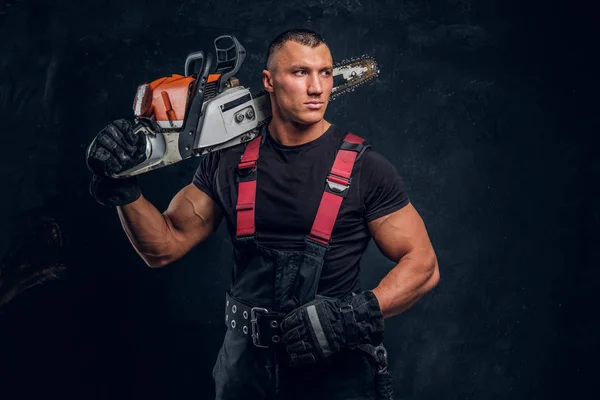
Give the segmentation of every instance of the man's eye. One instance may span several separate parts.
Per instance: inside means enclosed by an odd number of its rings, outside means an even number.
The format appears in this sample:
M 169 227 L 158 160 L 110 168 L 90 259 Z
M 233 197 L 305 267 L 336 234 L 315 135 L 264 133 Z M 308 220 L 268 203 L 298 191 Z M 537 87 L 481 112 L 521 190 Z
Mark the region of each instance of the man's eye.
M 323 71 L 322 73 L 326 76 L 330 76 L 331 75 L 331 71 Z
M 294 74 L 299 75 L 305 74 L 307 72 L 303 70 L 298 70 L 294 72 Z

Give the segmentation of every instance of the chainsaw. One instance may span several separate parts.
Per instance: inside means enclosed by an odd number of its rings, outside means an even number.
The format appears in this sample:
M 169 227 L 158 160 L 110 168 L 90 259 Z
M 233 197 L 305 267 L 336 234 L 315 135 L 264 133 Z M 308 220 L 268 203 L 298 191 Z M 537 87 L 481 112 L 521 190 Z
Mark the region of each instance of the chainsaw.
M 190 53 L 185 60 L 184 75 L 173 74 L 139 86 L 133 102 L 133 109 L 136 121 L 133 128 L 135 133 L 146 135 L 146 156 L 144 161 L 134 167 L 112 176 L 118 178 L 134 176 L 190 158 L 237 145 L 251 140 L 259 134 L 262 126 L 268 122 L 271 115 L 270 97 L 264 90 L 253 96 L 248 88 L 243 87 L 234 75 L 238 72 L 246 56 L 245 49 L 234 36 L 225 35 L 215 38 L 214 43 L 216 57 L 201 51 Z M 374 59 L 366 55 L 336 64 L 333 70 L 333 88 L 330 98 L 332 100 L 375 78 L 380 73 Z

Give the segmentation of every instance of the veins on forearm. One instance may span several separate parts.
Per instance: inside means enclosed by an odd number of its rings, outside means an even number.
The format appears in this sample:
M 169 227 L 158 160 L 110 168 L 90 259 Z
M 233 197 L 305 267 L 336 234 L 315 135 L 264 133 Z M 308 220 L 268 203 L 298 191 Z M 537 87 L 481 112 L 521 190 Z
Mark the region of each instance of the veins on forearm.
M 121 219 L 124 230 L 137 252 L 142 256 L 155 257 L 159 257 L 166 252 L 169 241 L 170 230 L 165 216 L 158 211 L 153 205 L 144 199 L 144 203 L 136 207 L 130 207 L 128 210 L 123 207 L 119 207 L 118 212 Z

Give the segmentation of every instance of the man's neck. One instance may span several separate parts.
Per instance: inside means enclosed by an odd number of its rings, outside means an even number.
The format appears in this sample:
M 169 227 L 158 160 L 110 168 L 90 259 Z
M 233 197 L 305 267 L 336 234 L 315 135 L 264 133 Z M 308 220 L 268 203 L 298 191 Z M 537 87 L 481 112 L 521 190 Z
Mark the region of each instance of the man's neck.
M 285 121 L 279 118 L 273 117 L 268 126 L 269 134 L 279 143 L 286 146 L 295 146 L 310 142 L 317 139 L 324 134 L 331 125 L 331 124 L 324 119 L 314 124 L 304 125 L 296 124 L 290 121 Z

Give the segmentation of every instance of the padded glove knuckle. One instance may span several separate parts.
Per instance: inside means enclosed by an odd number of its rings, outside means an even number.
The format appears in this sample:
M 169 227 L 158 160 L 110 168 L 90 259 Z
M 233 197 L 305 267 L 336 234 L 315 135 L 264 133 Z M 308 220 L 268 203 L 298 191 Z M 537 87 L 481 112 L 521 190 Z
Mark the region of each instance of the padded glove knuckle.
M 133 167 L 146 159 L 146 137 L 142 134 L 135 134 L 131 122 L 123 119 L 119 119 L 109 124 L 98 133 L 88 149 L 86 160 L 89 168 L 93 173 L 99 176 L 109 177 L 114 174 L 117 174 Z

